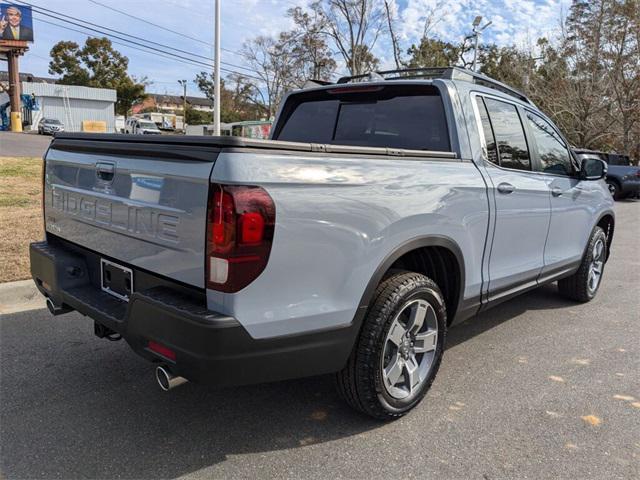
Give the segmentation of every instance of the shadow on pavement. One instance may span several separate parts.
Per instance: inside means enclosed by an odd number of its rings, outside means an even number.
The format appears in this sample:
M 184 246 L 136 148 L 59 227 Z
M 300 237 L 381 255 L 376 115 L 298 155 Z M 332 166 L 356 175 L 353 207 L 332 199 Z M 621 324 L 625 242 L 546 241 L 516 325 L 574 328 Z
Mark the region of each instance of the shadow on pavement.
M 225 460 L 228 456 L 288 449 L 331 441 L 381 427 L 380 423 L 352 411 L 336 396 L 330 376 L 246 387 L 218 389 L 188 384 L 169 393 L 162 393 L 155 384 L 151 366 L 131 352 L 125 342 L 111 343 L 93 337 L 91 321 L 74 314 L 54 318 L 42 310 L 4 317 L 0 324 L 1 355 L 0 414 L 2 435 L 1 474 L 9 478 L 129 478 L 150 479 L 175 477 L 197 471 Z M 501 305 L 451 330 L 449 338 L 450 348 L 531 309 L 555 309 L 569 304 L 558 296 L 554 287 L 544 287 Z
M 561 314 L 559 309 L 576 305 L 576 302 L 565 299 L 558 292 L 557 287 L 555 283 L 539 287 L 506 302 L 493 307 L 477 316 L 469 319 L 458 325 L 452 327 L 447 334 L 447 348 L 451 348 L 518 316 L 528 311 L 537 310 L 549 310 L 556 316 Z

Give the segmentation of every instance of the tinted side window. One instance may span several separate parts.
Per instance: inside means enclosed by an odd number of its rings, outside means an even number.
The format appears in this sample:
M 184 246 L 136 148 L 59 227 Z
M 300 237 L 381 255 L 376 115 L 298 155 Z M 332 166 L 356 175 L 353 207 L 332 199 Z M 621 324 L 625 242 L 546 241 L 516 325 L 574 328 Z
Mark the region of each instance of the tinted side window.
M 571 175 L 573 171 L 572 163 L 570 154 L 564 143 L 557 133 L 549 123 L 537 115 L 527 111 L 526 117 L 536 143 L 541 167 L 543 172 L 564 175 Z
M 497 147 L 494 134 L 486 107 L 482 98 L 483 97 L 476 97 L 476 101 L 480 115 L 481 122 L 487 149 L 488 160 L 495 164 L 499 164 Z
M 524 132 L 520 118 L 515 105 L 496 100 L 486 97 L 485 102 L 498 146 L 498 152 L 500 164 L 502 167 L 514 169 L 531 170 L 531 162 Z

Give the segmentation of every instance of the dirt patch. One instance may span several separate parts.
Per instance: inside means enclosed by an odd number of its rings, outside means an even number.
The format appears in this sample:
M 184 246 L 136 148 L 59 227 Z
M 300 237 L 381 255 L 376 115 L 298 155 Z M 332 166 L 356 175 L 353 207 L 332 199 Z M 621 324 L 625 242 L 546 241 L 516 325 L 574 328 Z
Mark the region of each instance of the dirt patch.
M 41 190 L 42 160 L 38 158 L 26 158 L 0 157 L 0 253 L 0 283 L 25 279 L 29 278 L 29 243 L 43 238 L 43 220 L 41 208 Z

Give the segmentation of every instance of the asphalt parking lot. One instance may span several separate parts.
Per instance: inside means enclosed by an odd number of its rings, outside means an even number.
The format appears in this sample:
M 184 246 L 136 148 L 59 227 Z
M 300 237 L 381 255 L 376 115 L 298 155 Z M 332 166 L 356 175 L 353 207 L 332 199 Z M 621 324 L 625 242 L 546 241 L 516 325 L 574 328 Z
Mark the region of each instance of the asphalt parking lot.
M 188 384 L 169 393 L 162 393 L 154 382 L 151 366 L 130 352 L 125 342 L 110 342 L 93 337 L 91 321 L 75 313 L 52 318 L 45 309 L 6 315 L 0 321 L 0 378 L 1 476 L 5 478 L 246 478 L 250 477 L 311 478 L 563 478 L 632 479 L 640 476 L 640 201 L 617 202 L 617 226 L 613 251 L 598 298 L 588 304 L 574 304 L 558 296 L 554 285 L 544 287 L 502 305 L 451 330 L 442 367 L 430 392 L 414 413 L 386 425 L 352 412 L 336 397 L 330 376 L 239 388 L 215 389 Z

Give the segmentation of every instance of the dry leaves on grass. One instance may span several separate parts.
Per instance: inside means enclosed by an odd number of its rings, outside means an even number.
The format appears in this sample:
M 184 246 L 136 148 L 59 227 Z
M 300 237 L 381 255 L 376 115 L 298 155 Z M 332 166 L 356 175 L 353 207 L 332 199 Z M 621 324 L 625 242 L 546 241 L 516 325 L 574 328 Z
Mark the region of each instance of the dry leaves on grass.
M 38 158 L 24 158 L 0 157 L 0 283 L 29 278 L 29 243 L 42 239 L 43 235 L 41 204 L 41 178 L 42 160 Z

